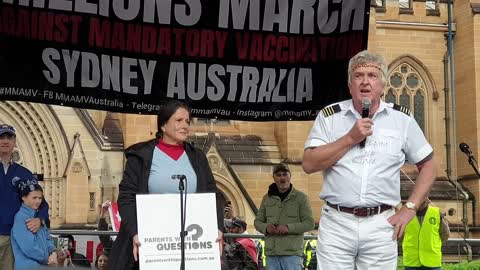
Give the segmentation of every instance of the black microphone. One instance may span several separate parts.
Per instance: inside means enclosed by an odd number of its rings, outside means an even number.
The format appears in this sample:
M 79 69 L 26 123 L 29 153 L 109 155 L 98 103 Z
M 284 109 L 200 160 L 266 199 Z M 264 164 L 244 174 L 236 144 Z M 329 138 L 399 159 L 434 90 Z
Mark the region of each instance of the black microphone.
M 371 104 L 371 100 L 367 98 L 363 98 L 365 99 L 362 99 L 362 118 L 368 118 L 369 116 Z M 364 140 L 360 142 L 360 147 L 365 147 L 366 139 L 366 137 Z
M 177 175 L 173 175 L 171 176 L 172 180 L 178 179 L 179 180 L 185 180 L 186 178 L 186 176 L 182 174 L 183 175 L 178 174 Z
M 462 143 L 459 144 L 459 146 L 460 150 L 466 154 L 467 156 L 475 161 L 476 161 L 474 156 L 469 147 L 468 144 L 462 142 Z

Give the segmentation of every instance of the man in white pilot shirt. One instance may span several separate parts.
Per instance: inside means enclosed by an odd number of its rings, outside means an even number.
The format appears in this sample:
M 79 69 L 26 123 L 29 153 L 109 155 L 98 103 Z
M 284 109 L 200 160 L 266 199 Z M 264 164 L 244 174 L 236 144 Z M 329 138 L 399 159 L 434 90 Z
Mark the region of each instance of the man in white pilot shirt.
M 381 99 L 386 81 L 387 68 L 383 57 L 364 50 L 351 58 L 348 69 L 348 84 L 352 99 L 333 104 L 323 109 L 317 117 L 305 145 L 303 167 L 306 173 L 324 172 L 324 183 L 320 196 L 325 202 L 320 223 L 317 249 L 318 269 L 382 269 L 396 269 L 397 261 L 397 240 L 403 233 L 407 224 L 415 216 L 417 208 L 431 188 L 435 179 L 435 164 L 433 158 L 433 150 L 423 133 L 408 109 L 397 105 L 384 103 Z M 406 160 L 416 165 L 419 171 L 414 189 L 403 207 L 396 214 L 394 208 L 400 201 L 400 169 Z M 368 117 L 362 118 L 362 103 L 371 103 Z M 366 139 L 365 146 L 360 144 Z

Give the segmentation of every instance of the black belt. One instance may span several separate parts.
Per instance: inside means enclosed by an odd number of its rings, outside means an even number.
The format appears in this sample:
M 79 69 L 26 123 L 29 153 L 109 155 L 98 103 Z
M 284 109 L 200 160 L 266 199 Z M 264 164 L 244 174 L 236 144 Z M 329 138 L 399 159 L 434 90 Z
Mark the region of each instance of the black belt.
M 378 206 L 372 207 L 355 207 L 353 208 L 345 207 L 333 204 L 327 202 L 327 205 L 338 210 L 339 211 L 347 213 L 352 214 L 358 217 L 367 217 L 382 213 L 383 212 L 387 210 L 389 210 L 393 208 L 392 206 L 383 204 Z

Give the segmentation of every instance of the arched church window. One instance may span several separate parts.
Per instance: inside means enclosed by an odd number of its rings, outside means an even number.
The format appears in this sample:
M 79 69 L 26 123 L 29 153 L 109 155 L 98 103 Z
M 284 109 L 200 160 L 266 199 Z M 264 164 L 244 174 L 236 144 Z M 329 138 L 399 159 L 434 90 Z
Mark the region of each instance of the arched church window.
M 397 73 L 393 74 L 392 74 L 390 78 L 390 82 L 393 87 L 397 88 L 401 87 L 403 82 L 403 78 L 401 74 Z
M 419 91 L 418 90 L 414 97 L 414 106 L 413 108 L 414 116 L 417 122 L 422 129 L 423 131 L 425 125 L 424 120 L 425 108 L 424 103 L 425 105 L 425 99 L 423 93 Z
M 396 98 L 394 92 L 395 90 L 391 88 L 390 88 L 387 93 L 385 97 L 385 102 L 390 103 L 396 103 Z
M 407 78 L 407 86 L 412 89 L 414 89 L 414 88 L 418 87 L 419 81 L 417 74 L 409 74 Z
M 384 96 L 384 101 L 388 103 L 395 103 L 401 105 L 410 109 L 421 129 L 425 132 L 426 120 L 426 103 L 426 86 L 419 73 L 410 64 L 404 63 L 391 70 L 388 80 L 387 78 L 386 92 Z
M 410 97 L 407 92 L 408 91 L 405 87 L 401 92 L 399 104 L 405 107 L 410 108 Z

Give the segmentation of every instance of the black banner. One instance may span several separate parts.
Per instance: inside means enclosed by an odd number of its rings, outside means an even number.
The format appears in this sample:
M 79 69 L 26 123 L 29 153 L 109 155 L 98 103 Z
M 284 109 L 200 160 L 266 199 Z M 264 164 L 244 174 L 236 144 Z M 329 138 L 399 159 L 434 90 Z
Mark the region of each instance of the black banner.
M 277 120 L 313 120 L 319 109 L 333 102 L 349 98 L 347 83 L 347 67 L 349 58 L 367 47 L 370 0 L 125 0 L 0 0 L 0 99 L 26 101 L 129 113 L 156 114 L 161 103 L 168 99 L 185 100 L 192 108 L 193 117 L 262 121 Z

